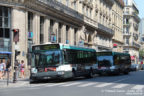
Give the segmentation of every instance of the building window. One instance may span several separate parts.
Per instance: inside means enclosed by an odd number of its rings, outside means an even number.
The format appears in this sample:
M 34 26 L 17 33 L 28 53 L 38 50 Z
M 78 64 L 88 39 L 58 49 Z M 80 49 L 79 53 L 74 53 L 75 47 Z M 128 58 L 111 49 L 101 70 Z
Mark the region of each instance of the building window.
M 50 24 L 49 31 L 49 41 L 51 41 L 51 35 L 53 34 L 53 30 L 54 22 L 53 20 L 50 20 Z
M 126 44 L 130 45 L 129 44 L 129 38 L 126 38 Z
M 77 29 L 75 27 L 74 32 L 74 45 L 76 45 L 77 37 Z
M 40 18 L 40 43 L 44 43 L 44 17 L 42 15 Z
M 66 6 L 69 6 L 69 0 L 66 0 Z
M 84 4 L 82 10 L 83 14 L 85 14 L 85 7 Z
M 88 16 L 88 8 L 86 8 L 86 16 Z
M 61 33 L 62 25 L 63 24 L 59 23 L 58 32 L 58 42 L 61 43 Z
M 66 41 L 67 45 L 69 42 L 68 37 L 69 39 L 69 26 L 67 24 L 66 29 Z
M 92 10 L 90 8 L 90 19 L 92 16 Z
M 0 6 L 0 38 L 10 38 L 10 22 L 11 24 L 10 20 L 11 16 L 10 8 Z
M 77 10 L 77 2 L 75 1 L 74 3 L 73 1 L 74 9 Z
M 29 12 L 28 13 L 28 32 L 33 32 L 33 13 Z

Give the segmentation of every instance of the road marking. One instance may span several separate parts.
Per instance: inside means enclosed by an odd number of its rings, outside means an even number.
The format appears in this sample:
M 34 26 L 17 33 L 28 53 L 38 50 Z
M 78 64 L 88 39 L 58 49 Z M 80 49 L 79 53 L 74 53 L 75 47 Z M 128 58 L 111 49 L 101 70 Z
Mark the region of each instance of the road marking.
M 35 87 L 44 86 L 46 84 L 38 84 L 34 85 L 30 85 L 30 87 Z
M 75 82 L 77 83 L 73 83 L 62 85 L 60 86 L 68 87 L 66 86 L 71 86 L 80 84 L 82 82 Z
M 85 87 L 96 84 L 97 83 L 87 83 L 89 84 L 84 84 L 77 87 Z
M 53 84 L 47 85 L 44 87 L 51 87 L 60 85 L 67 84 L 65 83 L 56 83 L 58 84 Z
M 103 83 L 105 84 L 100 84 L 93 87 L 105 87 L 110 85 L 114 83 Z
M 125 80 L 129 78 L 124 78 L 126 79 L 116 80 L 118 81 L 113 81 L 113 83 L 117 83 Z
M 117 85 L 111 88 L 122 88 L 128 86 L 128 84 L 120 84 L 118 85 Z
M 144 85 L 135 85 L 132 89 L 140 90 L 144 88 Z

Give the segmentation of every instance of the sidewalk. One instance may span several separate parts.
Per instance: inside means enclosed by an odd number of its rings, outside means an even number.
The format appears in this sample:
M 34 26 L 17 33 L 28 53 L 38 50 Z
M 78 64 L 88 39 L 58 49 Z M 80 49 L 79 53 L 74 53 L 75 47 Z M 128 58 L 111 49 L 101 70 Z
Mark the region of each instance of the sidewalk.
M 16 87 L 25 86 L 29 85 L 29 78 L 17 78 L 19 79 L 15 82 L 17 83 L 13 83 L 13 79 L 10 79 L 9 81 L 9 85 L 7 85 L 7 80 L 6 79 L 2 80 L 0 80 L 0 89 L 3 88 Z

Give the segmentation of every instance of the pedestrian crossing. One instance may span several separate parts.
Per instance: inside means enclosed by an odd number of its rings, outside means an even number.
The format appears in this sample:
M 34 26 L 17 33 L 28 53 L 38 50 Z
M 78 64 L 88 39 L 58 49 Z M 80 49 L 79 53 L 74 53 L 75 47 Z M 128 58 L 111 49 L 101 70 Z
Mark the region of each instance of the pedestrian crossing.
M 12 87 L 18 87 L 16 88 L 21 87 L 33 88 L 40 87 L 38 88 L 49 87 L 66 87 L 64 88 L 69 87 L 85 88 L 89 87 L 94 88 L 106 88 L 110 89 L 108 88 L 117 89 L 123 89 L 123 88 L 135 90 L 144 90 L 144 85 L 140 85 L 128 84 L 114 83 L 109 83 L 95 82 L 66 82 L 62 83 L 53 83 L 39 84 L 22 84 L 15 86 Z
M 70 87 L 85 88 L 89 87 L 96 88 L 108 88 L 117 89 L 121 89 L 126 88 L 136 90 L 144 90 L 144 85 L 138 85 L 128 84 L 114 83 L 106 83 L 92 82 L 69 82 L 65 83 L 55 83 L 57 84 L 54 83 L 39 85 L 39 87 Z M 33 86 L 37 87 L 35 85 L 31 85 L 31 87 Z

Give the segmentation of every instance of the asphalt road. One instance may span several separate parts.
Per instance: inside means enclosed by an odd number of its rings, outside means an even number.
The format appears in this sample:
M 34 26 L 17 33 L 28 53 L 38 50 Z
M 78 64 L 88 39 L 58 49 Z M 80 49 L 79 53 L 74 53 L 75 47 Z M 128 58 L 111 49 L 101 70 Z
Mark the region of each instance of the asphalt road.
M 7 88 L 0 89 L 0 96 L 144 96 L 144 71 L 139 71 L 135 72 L 132 72 L 128 75 L 121 75 L 123 74 L 116 76 L 96 76 L 95 78 L 87 79 L 83 78 L 79 78 L 75 80 L 71 80 L 60 82 L 41 82 L 33 84 L 26 85 L 20 86 L 15 86 Z

